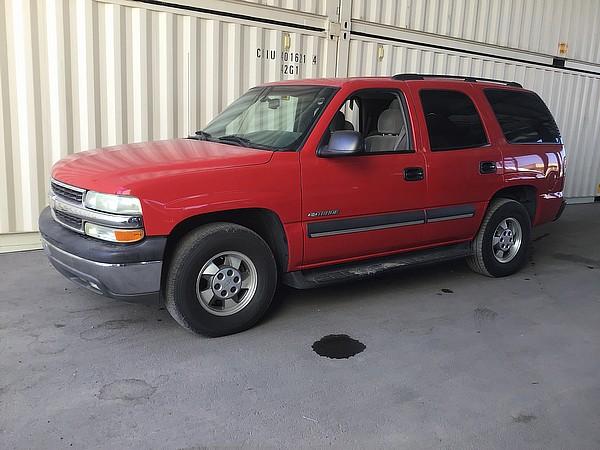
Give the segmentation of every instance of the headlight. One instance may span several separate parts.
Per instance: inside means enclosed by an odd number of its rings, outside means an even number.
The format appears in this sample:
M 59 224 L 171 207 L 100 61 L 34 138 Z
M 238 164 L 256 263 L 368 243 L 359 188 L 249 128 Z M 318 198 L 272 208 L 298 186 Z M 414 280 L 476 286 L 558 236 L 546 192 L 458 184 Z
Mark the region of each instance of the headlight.
M 92 191 L 88 191 L 85 196 L 84 204 L 88 208 L 95 210 L 118 214 L 142 214 L 141 204 L 138 198 L 130 196 L 116 195 L 100 193 Z
M 85 234 L 92 237 L 111 242 L 130 243 L 140 241 L 144 236 L 144 229 L 116 229 L 92 223 L 85 223 Z

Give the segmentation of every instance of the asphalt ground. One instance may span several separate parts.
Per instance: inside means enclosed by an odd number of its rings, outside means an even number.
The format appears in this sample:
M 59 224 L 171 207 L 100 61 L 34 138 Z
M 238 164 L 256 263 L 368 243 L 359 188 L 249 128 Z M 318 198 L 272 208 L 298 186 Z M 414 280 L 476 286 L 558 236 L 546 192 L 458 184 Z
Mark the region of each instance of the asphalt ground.
M 41 251 L 0 255 L 0 448 L 128 448 L 269 447 L 288 448 L 329 447 L 339 448 L 476 449 L 485 448 L 600 449 L 600 204 L 569 206 L 560 221 L 535 229 L 531 262 L 519 274 L 497 280 L 471 273 L 463 261 L 405 271 L 357 283 L 306 291 L 281 289 L 270 315 L 251 331 L 212 340 L 194 335 L 179 327 L 162 307 L 123 303 L 98 296 L 72 284 L 52 269 Z M 320 339 L 331 334 L 345 334 L 356 341 L 349 344 L 354 355 L 344 360 L 319 356 L 315 350 L 346 351 L 345 344 Z

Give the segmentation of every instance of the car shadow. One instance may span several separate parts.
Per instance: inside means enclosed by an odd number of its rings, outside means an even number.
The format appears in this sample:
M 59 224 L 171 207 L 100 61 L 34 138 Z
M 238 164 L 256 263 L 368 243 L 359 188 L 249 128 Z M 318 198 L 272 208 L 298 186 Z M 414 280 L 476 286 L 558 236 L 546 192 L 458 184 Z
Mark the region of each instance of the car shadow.
M 277 290 L 271 307 L 261 322 L 267 323 L 280 315 L 301 305 L 304 306 L 308 305 L 317 306 L 322 304 L 325 297 L 327 305 L 343 304 L 354 301 L 365 296 L 376 297 L 380 295 L 393 292 L 400 294 L 424 286 L 436 286 L 438 290 L 444 289 L 454 276 L 479 276 L 472 273 L 463 259 L 440 263 L 424 265 L 381 273 L 362 279 L 350 280 L 335 284 L 309 289 L 302 290 L 296 289 L 280 284 Z

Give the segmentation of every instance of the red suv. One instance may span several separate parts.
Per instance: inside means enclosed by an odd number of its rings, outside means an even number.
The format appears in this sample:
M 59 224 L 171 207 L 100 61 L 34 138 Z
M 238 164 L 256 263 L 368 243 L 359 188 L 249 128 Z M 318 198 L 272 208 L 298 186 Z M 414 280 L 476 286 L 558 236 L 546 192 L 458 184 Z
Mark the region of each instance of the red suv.
M 512 274 L 525 264 L 533 226 L 557 219 L 564 207 L 563 195 L 565 154 L 557 125 L 540 97 L 512 82 L 443 76 L 403 74 L 390 77 L 285 81 L 254 87 L 223 111 L 206 128 L 185 139 L 124 145 L 74 154 L 56 164 L 52 172 L 50 206 L 41 213 L 39 224 L 44 246 L 52 264 L 67 277 L 96 292 L 121 299 L 162 298 L 174 319 L 189 330 L 212 336 L 238 332 L 255 324 L 269 307 L 279 281 L 298 288 L 314 287 L 423 263 L 466 257 L 471 269 L 494 278 Z

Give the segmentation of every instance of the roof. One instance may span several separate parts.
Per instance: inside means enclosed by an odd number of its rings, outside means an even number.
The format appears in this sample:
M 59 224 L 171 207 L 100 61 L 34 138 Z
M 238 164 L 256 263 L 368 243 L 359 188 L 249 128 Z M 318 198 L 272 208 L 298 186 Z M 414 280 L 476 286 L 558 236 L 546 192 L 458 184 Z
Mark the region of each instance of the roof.
M 270 82 L 263 84 L 267 85 L 319 85 L 336 87 L 340 87 L 343 85 L 353 81 L 364 81 L 366 82 L 387 79 L 388 81 L 391 77 L 347 77 L 345 78 L 317 78 L 297 79 L 293 79 Z
M 491 79 L 466 76 L 466 77 L 450 75 L 412 74 L 399 74 L 392 76 L 351 77 L 341 78 L 320 78 L 304 79 L 284 80 L 266 83 L 263 85 L 310 85 L 340 87 L 349 83 L 371 83 L 375 84 L 384 80 L 389 81 L 397 81 L 411 83 L 427 82 L 428 84 L 438 82 L 449 83 L 477 83 L 477 85 L 494 86 L 502 85 L 517 88 L 522 88 L 521 84 L 511 81 L 497 80 Z

